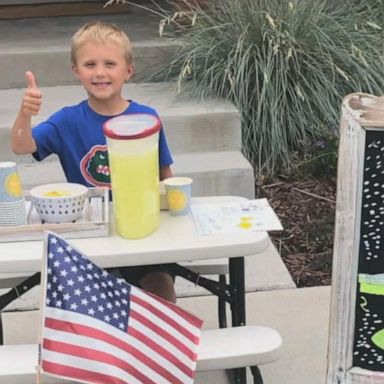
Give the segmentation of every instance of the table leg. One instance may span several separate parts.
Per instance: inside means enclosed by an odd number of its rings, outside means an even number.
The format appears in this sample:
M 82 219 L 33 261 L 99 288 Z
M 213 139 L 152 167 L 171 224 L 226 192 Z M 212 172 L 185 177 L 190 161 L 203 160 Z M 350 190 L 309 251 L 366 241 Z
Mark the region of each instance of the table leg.
M 244 266 L 244 257 L 237 257 L 229 259 L 229 282 L 232 289 L 233 299 L 231 305 L 232 326 L 240 326 L 245 325 L 246 320 L 245 303 L 245 289 Z
M 229 276 L 230 284 L 233 290 L 233 299 L 231 305 L 232 326 L 241 326 L 245 325 L 246 321 L 245 294 L 244 262 L 244 257 L 237 257 L 229 259 Z M 246 384 L 246 368 L 239 368 L 233 370 L 234 379 L 234 383 L 239 384 Z

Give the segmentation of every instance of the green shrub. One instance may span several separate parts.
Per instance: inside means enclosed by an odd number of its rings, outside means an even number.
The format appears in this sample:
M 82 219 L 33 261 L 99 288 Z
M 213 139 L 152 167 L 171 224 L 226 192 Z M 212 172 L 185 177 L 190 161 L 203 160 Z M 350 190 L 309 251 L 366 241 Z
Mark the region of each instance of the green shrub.
M 342 98 L 349 93 L 359 91 L 377 94 L 383 93 L 384 78 L 383 45 L 383 31 L 379 24 L 382 18 L 380 1 L 300 0 L 287 1 L 279 0 L 212 0 L 203 9 L 191 7 L 190 12 L 181 14 L 181 21 L 176 30 L 182 40 L 180 47 L 170 65 L 157 71 L 155 78 L 165 80 L 177 80 L 180 88 L 188 90 L 201 97 L 223 97 L 232 101 L 241 110 L 242 124 L 243 152 L 254 166 L 257 175 L 288 169 L 299 152 L 305 157 L 311 150 L 311 143 L 329 137 L 337 132 L 339 121 L 339 110 Z M 165 21 L 171 21 L 169 13 Z M 189 15 L 188 23 L 185 15 Z
M 331 179 L 336 180 L 337 166 L 338 136 L 331 134 L 321 139 L 313 141 L 306 149 L 305 151 L 297 151 L 296 158 L 292 152 L 292 166 L 289 171 L 288 176 L 298 179 L 306 178 L 310 176 L 321 179 Z

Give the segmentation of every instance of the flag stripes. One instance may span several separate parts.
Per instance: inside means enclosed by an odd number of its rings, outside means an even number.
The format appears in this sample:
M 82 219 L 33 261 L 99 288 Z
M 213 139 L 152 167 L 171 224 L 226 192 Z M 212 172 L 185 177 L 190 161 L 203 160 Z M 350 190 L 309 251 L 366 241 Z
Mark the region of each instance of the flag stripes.
M 92 324 L 85 315 L 75 314 L 70 322 L 47 317 L 44 333 L 42 356 L 43 361 L 46 360 L 45 355 L 46 350 L 53 352 L 60 352 L 64 355 L 75 355 L 82 356 L 84 360 L 81 364 L 86 365 L 86 358 L 93 360 L 98 360 L 99 353 L 104 353 L 116 356 L 117 360 L 121 360 L 129 363 L 133 367 L 140 367 L 141 372 L 149 378 L 154 379 L 156 383 L 173 383 L 171 384 L 193 382 L 194 372 L 187 365 L 175 358 L 171 361 L 149 345 L 137 338 L 127 333 L 118 337 L 113 334 L 115 330 L 110 330 L 108 326 L 101 330 L 93 328 L 98 324 Z M 48 308 L 48 311 L 54 311 L 53 317 L 61 318 L 60 310 L 56 309 Z M 104 372 L 108 370 L 114 370 L 114 365 L 121 367 L 117 362 L 111 361 L 110 368 L 105 367 Z M 131 375 L 137 378 L 137 375 L 127 365 L 126 369 Z M 109 359 L 105 356 L 100 361 L 105 362 Z M 77 354 L 76 349 L 82 350 Z M 67 312 L 63 316 L 68 316 Z
M 78 251 L 56 235 L 49 232 L 47 242 L 44 287 L 43 330 L 42 335 L 40 368 L 46 373 L 86 383 L 121 384 L 193 384 L 202 321 L 195 316 L 164 300 L 130 285 L 99 268 Z

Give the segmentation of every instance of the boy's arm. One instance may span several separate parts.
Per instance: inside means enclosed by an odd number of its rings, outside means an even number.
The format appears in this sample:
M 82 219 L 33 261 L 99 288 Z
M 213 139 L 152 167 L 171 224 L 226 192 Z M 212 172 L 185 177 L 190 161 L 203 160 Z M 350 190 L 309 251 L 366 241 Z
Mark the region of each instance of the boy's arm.
M 39 113 L 42 101 L 42 95 L 39 89 L 37 88 L 35 78 L 32 72 L 28 71 L 25 73 L 27 81 L 27 88 L 24 94 L 20 110 L 14 122 L 11 134 L 11 148 L 15 154 L 27 154 L 34 153 L 37 149 L 36 143 L 32 136 L 32 116 Z
M 160 180 L 164 180 L 165 179 L 173 176 L 172 171 L 170 166 L 161 166 L 160 169 Z

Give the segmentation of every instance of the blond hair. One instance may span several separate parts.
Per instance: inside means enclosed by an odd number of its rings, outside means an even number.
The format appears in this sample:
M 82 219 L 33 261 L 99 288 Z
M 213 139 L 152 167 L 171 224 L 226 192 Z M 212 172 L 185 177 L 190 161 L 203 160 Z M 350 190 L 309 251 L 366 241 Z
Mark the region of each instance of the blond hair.
M 92 41 L 101 43 L 105 43 L 111 41 L 120 45 L 124 52 L 127 63 L 131 64 L 133 59 L 132 56 L 132 48 L 130 40 L 124 31 L 119 27 L 114 24 L 110 24 L 102 22 L 92 22 L 84 25 L 78 29 L 72 38 L 71 51 L 71 60 L 72 64 L 76 64 L 77 53 L 81 46 L 87 42 Z

